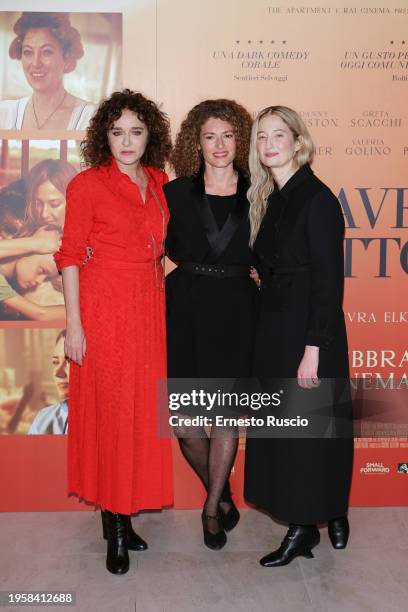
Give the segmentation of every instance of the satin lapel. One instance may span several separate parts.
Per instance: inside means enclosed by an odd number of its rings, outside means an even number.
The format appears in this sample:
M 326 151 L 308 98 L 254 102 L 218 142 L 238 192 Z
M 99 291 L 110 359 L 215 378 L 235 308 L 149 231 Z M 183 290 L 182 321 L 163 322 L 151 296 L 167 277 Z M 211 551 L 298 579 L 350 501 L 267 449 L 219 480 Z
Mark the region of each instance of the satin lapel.
M 208 209 L 206 212 L 206 200 L 204 190 L 204 183 L 202 174 L 199 174 L 194 177 L 191 188 L 191 200 L 194 212 L 197 218 L 198 224 L 198 230 L 195 242 L 195 247 L 199 246 L 202 253 L 202 257 L 199 261 L 205 261 L 212 249 L 212 247 L 209 241 L 209 235 L 218 230 L 215 220 L 212 215 L 208 215 Z
M 237 189 L 237 198 L 236 205 L 229 215 L 225 223 L 212 245 L 212 253 L 217 259 L 224 252 L 234 236 L 240 224 L 247 214 L 248 212 L 248 206 L 246 196 L 246 182 L 240 174 Z M 210 208 L 210 206 L 207 201 L 208 208 Z M 212 213 L 211 208 L 210 211 Z
M 210 247 L 212 248 L 217 239 L 219 232 L 218 226 L 215 220 L 210 206 L 205 194 L 201 193 L 196 190 L 194 196 L 194 200 L 196 211 L 201 221 L 207 239 Z
M 219 229 L 204 191 L 204 181 L 199 175 L 194 182 L 193 191 L 193 197 L 195 209 L 200 220 L 208 242 L 209 248 L 205 258 L 206 263 L 212 263 L 216 261 L 225 250 L 232 239 L 241 222 L 248 212 L 248 206 L 246 196 L 246 191 L 247 187 L 245 179 L 240 175 L 238 183 L 237 194 L 237 202 L 235 208 L 229 215 L 224 225 L 220 231 Z

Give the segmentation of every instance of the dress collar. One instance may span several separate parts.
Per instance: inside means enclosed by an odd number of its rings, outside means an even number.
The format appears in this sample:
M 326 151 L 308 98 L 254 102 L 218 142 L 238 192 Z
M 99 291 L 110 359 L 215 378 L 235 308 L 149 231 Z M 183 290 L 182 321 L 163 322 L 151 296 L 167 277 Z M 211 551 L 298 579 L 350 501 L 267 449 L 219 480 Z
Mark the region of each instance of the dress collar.
M 280 191 L 275 183 L 274 191 L 271 193 L 278 193 L 287 200 L 290 196 L 290 193 L 297 187 L 301 184 L 308 178 L 314 174 L 309 164 L 307 163 L 299 168 L 290 178 L 284 185 Z
M 123 181 L 127 183 L 133 184 L 131 178 L 125 173 L 121 171 L 116 161 L 113 156 L 112 156 L 106 167 L 107 169 L 108 175 L 114 182 L 119 180 Z M 142 165 L 145 174 L 150 184 L 152 179 L 151 172 L 150 174 L 148 166 Z
M 126 180 L 131 181 L 130 177 L 128 175 L 121 171 L 116 161 L 113 156 L 112 156 L 108 165 L 109 176 L 113 179 L 116 180 Z

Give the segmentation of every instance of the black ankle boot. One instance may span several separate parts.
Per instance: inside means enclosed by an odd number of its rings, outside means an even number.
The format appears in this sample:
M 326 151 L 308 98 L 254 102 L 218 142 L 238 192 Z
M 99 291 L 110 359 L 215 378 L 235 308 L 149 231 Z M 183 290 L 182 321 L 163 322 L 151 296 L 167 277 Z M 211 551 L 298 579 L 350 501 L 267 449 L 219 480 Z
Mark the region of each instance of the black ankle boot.
M 240 519 L 240 514 L 234 503 L 232 499 L 231 491 L 228 479 L 224 488 L 220 502 L 225 502 L 231 507 L 225 512 L 220 504 L 219 507 L 219 512 L 224 530 L 228 532 L 232 530 L 236 526 Z
M 123 514 L 115 513 L 106 510 L 103 511 L 105 530 L 107 538 L 107 553 L 106 566 L 109 571 L 114 574 L 125 574 L 129 568 L 129 559 L 126 534 L 127 528 L 127 520 L 128 516 Z
M 204 540 L 205 545 L 209 548 L 213 550 L 220 550 L 227 543 L 227 538 L 225 533 L 220 515 L 218 514 L 214 516 L 206 514 L 205 510 L 203 508 L 202 516 L 202 520 Z M 217 533 L 213 533 L 209 531 L 207 525 L 209 519 L 215 519 L 219 522 L 221 529 Z
M 328 529 L 329 537 L 333 547 L 336 549 L 344 549 L 346 546 L 348 541 L 350 530 L 348 521 L 347 516 L 343 516 L 335 519 L 330 520 L 328 524 Z
M 127 515 L 122 515 L 126 517 L 126 532 L 127 546 L 128 550 L 137 551 L 142 551 L 147 550 L 148 546 L 147 544 L 133 529 L 131 521 L 131 517 Z M 107 539 L 107 520 L 106 515 L 102 510 L 101 515 L 102 519 L 103 535 L 104 539 Z
M 320 540 L 320 534 L 318 528 L 314 525 L 295 525 L 291 524 L 288 531 L 283 540 L 279 548 L 260 560 L 260 564 L 266 567 L 274 567 L 286 565 L 292 561 L 295 557 L 300 556 L 308 558 L 313 558 L 312 548 L 318 544 Z

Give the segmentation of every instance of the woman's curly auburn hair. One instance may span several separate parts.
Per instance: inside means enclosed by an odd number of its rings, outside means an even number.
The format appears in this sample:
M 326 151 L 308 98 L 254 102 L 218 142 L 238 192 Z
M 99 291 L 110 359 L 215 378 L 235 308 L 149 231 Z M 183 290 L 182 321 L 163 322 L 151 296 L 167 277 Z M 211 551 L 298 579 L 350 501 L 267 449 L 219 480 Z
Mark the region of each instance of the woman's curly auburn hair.
M 171 152 L 172 146 L 170 132 L 170 123 L 166 114 L 152 101 L 146 98 L 140 93 L 125 89 L 114 93 L 100 104 L 96 112 L 92 118 L 85 137 L 80 146 L 82 155 L 85 165 L 94 167 L 108 164 L 112 156 L 108 140 L 108 131 L 116 120 L 120 118 L 122 112 L 126 109 L 134 112 L 140 120 L 146 125 L 148 133 L 148 140 L 146 149 L 141 159 L 142 164 L 151 166 L 163 170 Z
M 84 55 L 84 49 L 81 41 L 81 37 L 77 29 L 71 26 L 69 13 L 35 12 L 23 12 L 15 24 L 13 29 L 17 36 L 11 43 L 9 49 L 9 56 L 13 59 L 21 59 L 24 39 L 28 31 L 32 29 L 47 29 L 58 42 L 62 50 L 63 56 L 71 60 L 65 72 L 71 72 L 75 69 L 77 61 Z
M 236 154 L 233 165 L 247 176 L 249 174 L 248 161 L 252 119 L 248 111 L 242 106 L 233 100 L 224 99 L 204 100 L 191 109 L 182 124 L 176 138 L 176 142 L 171 157 L 171 163 L 177 176 L 189 176 L 197 174 L 203 162 L 202 155 L 199 149 L 201 128 L 208 119 L 213 118 L 224 120 L 231 124 L 236 138 Z

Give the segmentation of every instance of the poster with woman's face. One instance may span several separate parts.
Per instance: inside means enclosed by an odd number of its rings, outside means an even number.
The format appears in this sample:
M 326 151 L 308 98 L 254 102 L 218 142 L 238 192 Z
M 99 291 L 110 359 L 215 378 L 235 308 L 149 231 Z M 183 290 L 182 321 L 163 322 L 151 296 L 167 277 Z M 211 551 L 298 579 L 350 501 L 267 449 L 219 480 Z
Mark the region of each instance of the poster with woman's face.
M 5 51 L 0 60 L 0 130 L 85 130 L 100 100 L 122 87 L 122 13 L 15 12 L 3 11 L 0 15 L 0 40 Z
M 0 329 L 0 434 L 66 434 L 68 425 L 68 406 L 69 366 L 64 353 L 65 329 Z
M 0 173 L 0 320 L 35 320 L 50 323 L 63 320 L 65 316 L 61 277 L 58 273 L 53 256 L 59 247 L 65 219 L 67 185 L 80 170 L 78 142 L 53 140 L 2 140 L 1 145 L 1 156 L 4 168 Z

